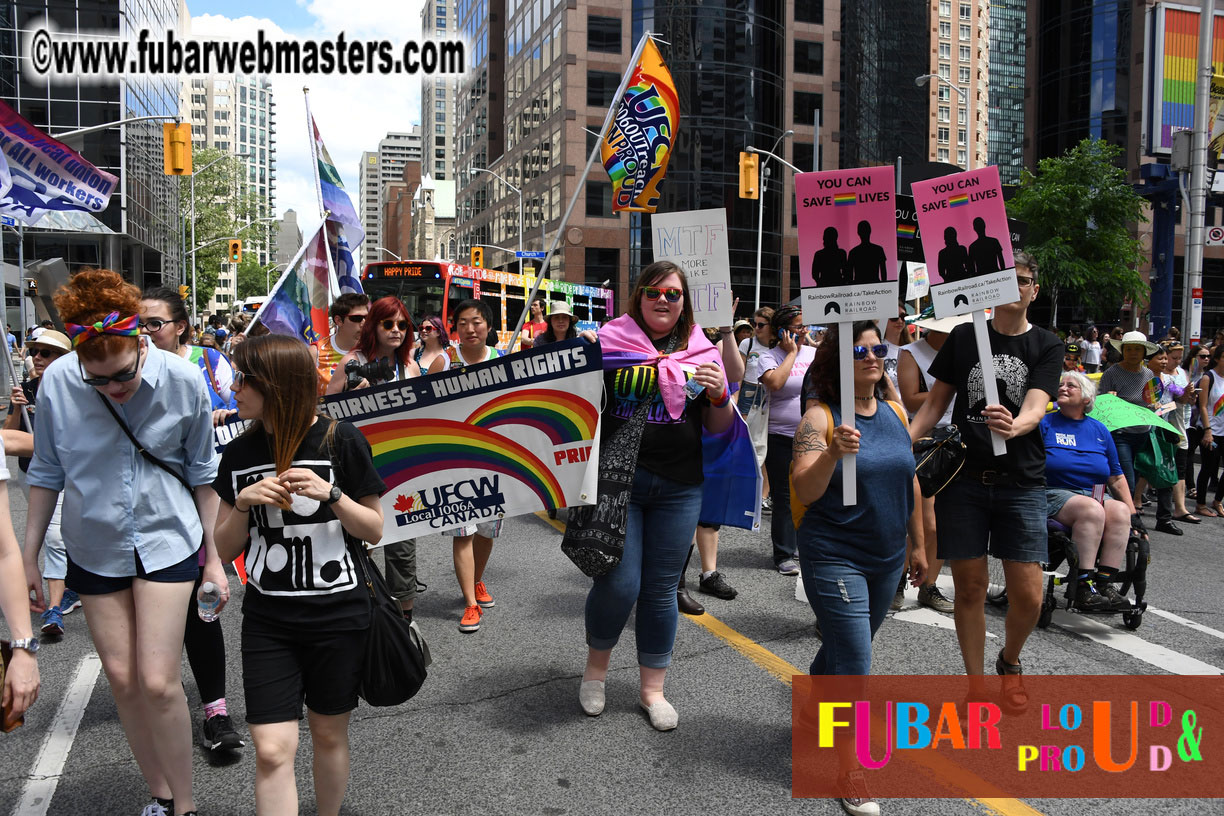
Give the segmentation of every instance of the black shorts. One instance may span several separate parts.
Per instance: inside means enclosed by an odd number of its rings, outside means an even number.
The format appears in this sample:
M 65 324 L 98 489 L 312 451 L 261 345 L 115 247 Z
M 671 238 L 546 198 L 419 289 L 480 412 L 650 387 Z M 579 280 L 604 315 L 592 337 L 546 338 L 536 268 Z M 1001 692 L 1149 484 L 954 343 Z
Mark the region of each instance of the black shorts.
M 316 714 L 333 715 L 347 713 L 357 707 L 360 676 L 365 651 L 367 630 L 330 632 L 279 626 L 243 616 L 241 646 L 247 723 L 266 724 L 299 720 L 302 716 L 302 702 Z
M 112 577 L 99 575 L 85 569 L 74 563 L 69 554 L 66 575 L 66 584 L 80 595 L 105 595 L 129 589 L 136 578 L 152 582 L 163 583 L 195 582 L 200 575 L 199 556 L 198 550 L 179 563 L 151 572 L 146 572 L 138 554 L 133 550 L 136 574 L 131 576 Z

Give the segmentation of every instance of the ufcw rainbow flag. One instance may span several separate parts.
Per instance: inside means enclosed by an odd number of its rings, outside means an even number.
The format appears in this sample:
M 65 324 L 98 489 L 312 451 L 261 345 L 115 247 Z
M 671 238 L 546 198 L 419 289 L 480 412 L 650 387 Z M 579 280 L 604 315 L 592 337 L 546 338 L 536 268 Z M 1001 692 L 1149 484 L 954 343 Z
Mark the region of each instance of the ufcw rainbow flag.
M 672 77 L 653 41 L 648 39 L 640 59 L 634 68 L 623 98 L 619 100 L 612 125 L 601 145 L 601 159 L 613 185 L 613 211 L 655 212 L 659 201 L 659 185 L 664 176 L 672 147 L 678 134 L 679 114 L 678 97 Z
M 325 211 L 324 216 L 328 220 L 327 241 L 334 269 L 336 269 L 341 293 L 354 292 L 363 293 L 353 258 L 352 252 L 365 238 L 364 230 L 350 198 L 345 190 L 339 174 L 323 142 L 313 115 L 308 112 L 313 140 L 313 145 L 318 171 L 321 197 Z
M 324 223 L 303 245 L 276 285 L 270 297 L 254 319 L 263 322 L 270 332 L 298 337 L 309 343 L 315 343 L 329 332 L 328 310 L 333 294 L 330 284 Z

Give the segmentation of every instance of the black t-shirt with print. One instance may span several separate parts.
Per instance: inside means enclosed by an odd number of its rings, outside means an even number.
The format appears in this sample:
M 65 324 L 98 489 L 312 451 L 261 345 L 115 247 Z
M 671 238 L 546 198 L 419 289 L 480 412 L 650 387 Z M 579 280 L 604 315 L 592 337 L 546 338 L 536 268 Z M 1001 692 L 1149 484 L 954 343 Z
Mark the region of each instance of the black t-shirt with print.
M 352 631 L 368 627 L 368 593 L 360 581 L 345 542 L 350 538 L 328 504 L 296 496 L 294 508 L 286 512 L 273 505 L 255 505 L 250 510 L 249 539 L 244 555 L 249 579 L 243 605 L 243 615 L 268 623 L 324 631 Z M 313 470 L 325 481 L 338 485 L 345 494 L 355 500 L 385 492 L 385 485 L 374 468 L 369 442 L 351 423 L 338 422 L 330 454 L 325 440 L 329 422 L 322 418 L 313 424 L 293 459 L 291 466 Z M 276 472 L 268 435 L 262 429 L 245 432 L 226 446 L 213 487 L 221 499 L 232 505 L 240 490 Z
M 1022 436 L 1006 441 L 1007 454 L 994 457 L 990 432 L 981 413 L 987 404 L 973 324 L 963 324 L 954 328 L 928 370 L 932 376 L 955 387 L 956 393 L 952 420 L 960 430 L 968 450 L 966 466 L 969 470 L 993 470 L 1011 474 L 1020 486 L 1042 486 L 1045 482 L 1045 450 L 1039 426 Z M 988 331 L 994 360 L 1000 403 L 1015 415 L 1019 415 L 1026 393 L 1032 389 L 1039 389 L 1056 399 L 1061 374 L 1063 347 L 1056 335 L 1035 325 L 1021 335 L 1011 336 L 999 334 L 990 323 Z
M 658 370 L 656 365 L 640 365 L 605 371 L 605 387 L 608 398 L 602 417 L 602 438 L 608 442 L 632 415 L 642 399 L 651 400 L 638 458 L 638 465 L 655 474 L 680 483 L 694 485 L 703 483 L 702 432 L 703 408 L 710 403 L 704 390 L 696 400 L 688 399 L 679 419 L 672 419 L 665 406 L 658 385 Z M 687 380 L 692 375 L 685 372 Z

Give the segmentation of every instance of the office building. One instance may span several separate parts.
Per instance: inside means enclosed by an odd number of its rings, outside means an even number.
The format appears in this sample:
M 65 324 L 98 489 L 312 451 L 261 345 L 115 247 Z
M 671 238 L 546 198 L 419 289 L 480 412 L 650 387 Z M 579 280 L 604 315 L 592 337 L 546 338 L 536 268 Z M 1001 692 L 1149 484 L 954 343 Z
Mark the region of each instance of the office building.
M 291 262 L 303 243 L 303 237 L 298 222 L 296 210 L 288 209 L 282 218 L 277 221 L 274 226 L 274 242 L 272 263 L 283 266 Z
M 455 116 L 455 94 L 457 81 L 453 78 L 429 74 L 421 78 L 421 109 L 420 132 L 422 143 L 422 165 L 424 173 L 437 182 L 453 179 Z M 455 0 L 425 0 L 421 14 L 423 36 L 428 39 L 453 37 L 456 33 L 457 21 Z
M 400 184 L 404 183 L 404 172 L 410 162 L 420 163 L 422 159 L 422 140 L 420 127 L 415 127 L 407 132 L 390 132 L 380 141 L 376 151 L 364 152 L 359 166 L 358 183 L 359 198 L 358 211 L 366 235 L 361 252 L 363 264 L 388 259 L 376 248 L 382 246 L 391 249 L 386 240 L 387 225 L 384 221 L 385 211 L 393 195 L 398 196 Z M 415 172 L 419 179 L 419 169 Z
M 1024 163 L 1023 149 L 1026 66 L 1026 31 L 1027 3 L 1023 0 L 991 0 L 989 26 L 989 105 L 987 117 L 987 164 L 997 165 L 1003 185 L 1018 184 Z
M 990 74 L 989 37 L 990 6 L 987 0 L 931 0 L 929 9 L 932 38 L 932 53 L 925 73 L 935 74 L 945 81 L 930 81 L 925 90 L 930 101 L 927 160 L 964 167 L 982 167 L 987 163 L 988 145 L 987 122 L 989 103 L 988 89 Z

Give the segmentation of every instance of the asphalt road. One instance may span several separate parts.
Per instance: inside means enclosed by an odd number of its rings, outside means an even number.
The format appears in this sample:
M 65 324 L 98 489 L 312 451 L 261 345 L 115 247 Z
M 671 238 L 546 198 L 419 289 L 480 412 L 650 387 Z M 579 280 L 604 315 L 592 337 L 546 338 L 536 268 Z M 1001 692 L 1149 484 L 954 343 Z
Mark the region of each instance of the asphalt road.
M 778 576 L 770 567 L 768 538 L 731 529 L 723 533 L 719 566 L 741 593 L 733 602 L 701 596 L 710 613 L 702 619 L 682 618 L 666 692 L 679 712 L 680 726 L 670 734 L 653 732 L 639 708 L 631 623 L 613 659 L 606 712 L 598 718 L 587 718 L 578 708 L 577 691 L 585 655 L 582 613 L 587 581 L 559 551 L 560 535 L 544 518 L 529 516 L 507 521 L 485 577 L 496 602 L 476 634 L 457 632 L 462 603 L 453 577 L 449 540 L 436 536 L 419 541 L 418 562 L 428 590 L 418 601 L 417 612 L 435 662 L 422 693 L 405 705 L 391 709 L 359 708 L 351 728 L 353 767 L 345 814 L 615 814 L 668 812 L 678 814 L 841 813 L 835 801 L 791 799 L 789 667 L 806 668 L 818 646 L 811 609 L 795 598 L 795 579 Z M 66 636 L 41 652 L 42 694 L 23 729 L 0 738 L 0 814 L 138 814 L 148 797 L 121 732 L 104 676 L 78 685 L 84 712 L 74 739 L 46 739 L 58 714 L 72 709 L 70 688 L 79 671 L 97 667 L 82 613 L 68 616 Z M 1059 613 L 1052 627 L 1036 632 L 1023 653 L 1028 673 L 1087 674 L 1221 673 L 1224 662 L 1224 614 L 1219 571 L 1224 521 L 1207 521 L 1178 538 L 1155 534 L 1147 600 L 1154 606 L 1210 631 L 1150 612 L 1132 639 L 1115 618 L 1110 626 Z M 912 591 L 906 610 L 886 622 L 876 640 L 873 670 L 885 674 L 943 674 L 963 671 L 950 617 L 915 608 Z M 1224 800 L 1068 800 L 885 800 L 883 813 L 996 814 L 1224 814 Z M 196 750 L 196 799 L 204 816 L 253 813 L 254 750 L 250 748 L 222 761 Z M 227 634 L 230 712 L 243 723 L 239 651 L 240 589 L 234 579 L 235 597 L 222 619 Z M 297 765 L 303 814 L 314 813 L 309 741 L 304 734 Z M 24 501 L 14 490 L 12 513 L 19 537 L 24 526 Z M 187 692 L 198 725 L 198 697 L 184 661 Z M 990 610 L 987 629 L 1001 636 L 1002 615 Z M 54 784 L 50 800 L 30 801 Z

